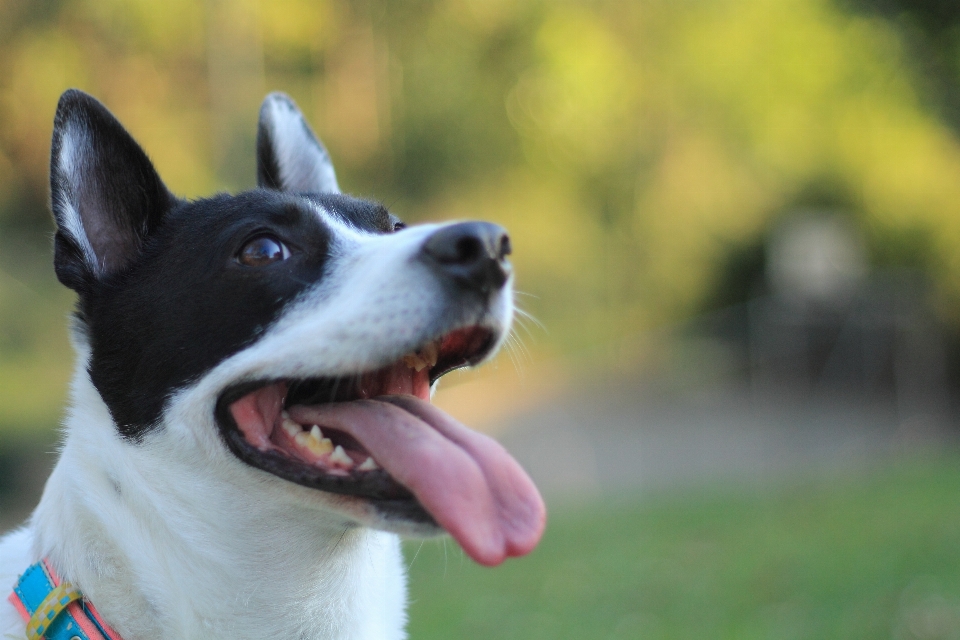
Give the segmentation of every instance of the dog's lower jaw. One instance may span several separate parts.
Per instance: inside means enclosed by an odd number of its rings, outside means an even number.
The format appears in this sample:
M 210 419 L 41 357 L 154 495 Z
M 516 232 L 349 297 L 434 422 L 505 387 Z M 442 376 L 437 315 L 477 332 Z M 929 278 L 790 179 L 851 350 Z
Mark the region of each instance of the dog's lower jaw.
M 246 494 L 242 483 L 223 483 L 222 470 L 196 468 L 198 460 L 152 455 L 159 448 L 179 446 L 163 441 L 163 429 L 137 446 L 120 439 L 100 398 L 84 375 L 74 390 L 74 404 L 62 453 L 32 520 L 34 557 L 49 556 L 63 576 L 75 583 L 126 640 L 138 638 L 261 638 L 268 637 L 385 639 L 405 637 L 405 577 L 397 536 L 347 524 L 339 518 Z

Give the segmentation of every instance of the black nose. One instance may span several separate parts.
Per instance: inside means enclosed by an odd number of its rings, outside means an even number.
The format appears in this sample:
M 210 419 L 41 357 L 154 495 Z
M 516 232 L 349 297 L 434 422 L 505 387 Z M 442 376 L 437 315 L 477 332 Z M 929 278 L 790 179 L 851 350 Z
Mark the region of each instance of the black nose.
M 497 225 L 485 222 L 464 222 L 441 228 L 427 239 L 422 249 L 424 258 L 440 273 L 453 278 L 458 284 L 485 294 L 500 289 L 508 279 L 511 268 L 505 257 L 511 253 L 510 241 L 505 229 Z

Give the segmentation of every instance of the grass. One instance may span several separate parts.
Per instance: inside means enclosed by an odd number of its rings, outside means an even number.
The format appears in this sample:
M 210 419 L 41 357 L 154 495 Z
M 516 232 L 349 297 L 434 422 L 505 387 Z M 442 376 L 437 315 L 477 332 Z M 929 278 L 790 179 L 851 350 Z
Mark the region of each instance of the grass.
M 532 554 L 492 570 L 475 566 L 452 542 L 409 543 L 407 551 L 411 569 L 411 638 L 623 639 L 696 638 L 960 638 L 960 456 L 906 462 L 850 477 L 836 476 L 747 492 L 733 488 L 664 493 L 588 507 L 555 510 L 541 546 Z

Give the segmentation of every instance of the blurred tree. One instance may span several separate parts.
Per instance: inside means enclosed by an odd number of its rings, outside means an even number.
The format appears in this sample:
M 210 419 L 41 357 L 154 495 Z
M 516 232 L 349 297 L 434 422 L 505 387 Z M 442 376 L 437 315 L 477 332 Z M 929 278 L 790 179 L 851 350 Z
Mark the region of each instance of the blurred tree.
M 895 26 L 909 44 L 912 65 L 917 69 L 916 82 L 928 102 L 937 109 L 948 123 L 960 131 L 960 4 L 952 0 L 839 0 L 839 6 L 845 9 L 883 16 Z
M 266 90 L 283 89 L 297 100 L 332 152 L 344 190 L 379 197 L 405 218 L 487 218 L 506 224 L 513 235 L 519 288 L 537 294 L 522 301 L 551 328 L 542 348 L 571 353 L 612 344 L 698 309 L 717 284 L 717 266 L 730 247 L 748 245 L 811 184 L 836 184 L 866 228 L 886 238 L 882 255 L 897 256 L 897 239 L 926 236 L 930 270 L 945 301 L 960 299 L 960 149 L 949 89 L 957 84 L 957 9 L 950 3 L 867 0 L 715 0 L 708 2 L 581 0 L 559 3 L 546 0 L 237 0 L 0 0 L 0 268 L 48 296 L 49 267 L 35 278 L 11 248 L 28 235 L 34 248 L 48 242 L 47 167 L 52 118 L 59 93 L 72 85 L 93 93 L 112 109 L 148 151 L 172 190 L 187 197 L 253 186 L 253 146 L 258 102 Z M 23 327 L 44 336 L 62 323 L 56 313 L 48 321 L 15 325 L 0 342 L 0 407 L 5 372 L 14 370 L 4 345 L 24 345 L 18 362 L 61 348 L 63 340 L 18 338 Z M 14 313 L 18 298 L 0 289 L 0 324 Z

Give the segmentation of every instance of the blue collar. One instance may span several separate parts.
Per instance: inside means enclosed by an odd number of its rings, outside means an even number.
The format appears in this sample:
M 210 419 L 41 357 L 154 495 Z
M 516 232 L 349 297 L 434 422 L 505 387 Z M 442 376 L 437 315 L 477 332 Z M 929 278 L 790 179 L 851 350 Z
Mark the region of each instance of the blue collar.
M 46 558 L 27 568 L 19 578 L 8 599 L 27 623 L 27 640 L 121 640 L 120 636 L 105 623 L 91 603 L 84 598 L 81 592 L 68 582 L 61 581 Z

